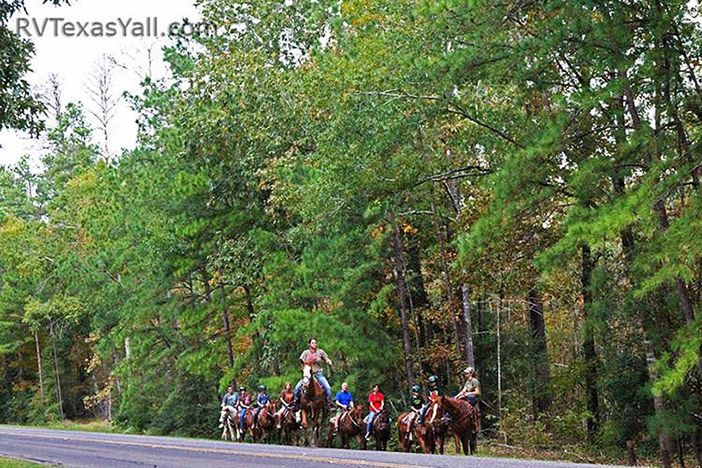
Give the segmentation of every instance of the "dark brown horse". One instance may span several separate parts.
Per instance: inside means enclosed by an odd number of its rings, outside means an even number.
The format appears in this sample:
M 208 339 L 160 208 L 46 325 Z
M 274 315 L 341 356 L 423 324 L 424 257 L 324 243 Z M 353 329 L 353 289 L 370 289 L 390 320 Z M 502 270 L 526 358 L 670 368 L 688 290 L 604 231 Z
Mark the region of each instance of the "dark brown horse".
M 271 400 L 262 408 L 258 415 L 258 421 L 254 424 L 255 411 L 251 408 L 247 411 L 245 418 L 245 425 L 254 443 L 260 439 L 264 439 L 267 441 L 271 432 L 275 429 L 275 414 L 277 410 L 277 401 Z
M 276 427 L 279 432 L 279 443 L 282 439 L 286 445 L 291 445 L 296 441 L 299 424 L 296 418 L 293 410 L 289 408 L 285 408 L 282 412 L 276 415 Z
M 435 403 L 438 407 L 437 410 L 439 414 L 448 413 L 451 417 L 450 426 L 456 436 L 460 439 L 463 449 L 464 455 L 474 454 L 476 450 L 477 435 L 479 427 L 477 423 L 477 411 L 466 401 L 443 396 Z M 458 443 L 456 447 L 458 452 Z
M 341 448 L 349 448 L 349 442 L 353 437 L 357 437 L 360 448 L 366 449 L 366 441 L 364 437 L 365 427 L 363 421 L 363 406 L 356 406 L 350 410 L 346 411 L 339 415 L 338 426 L 338 431 L 341 441 Z M 334 431 L 334 424 L 330 422 L 326 447 L 333 447 Z
M 409 452 L 416 441 L 423 452 L 426 454 L 433 452 L 435 447 L 432 427 L 426 421 L 423 425 L 418 422 L 419 416 L 414 412 L 408 412 L 400 415 L 397 422 L 399 443 L 402 451 Z
M 371 436 L 376 440 L 376 450 L 386 451 L 387 447 L 387 443 L 391 436 L 390 418 L 387 409 L 384 409 L 376 415 L 372 425 Z
M 453 436 L 456 452 L 460 452 L 460 440 L 451 423 L 451 419 L 442 405 L 442 397 L 432 400 L 426 416 L 426 423 L 432 434 L 430 448 L 431 453 L 435 453 L 438 445 L 438 450 L 440 454 L 444 454 L 445 441 L 448 436 Z
M 300 404 L 303 432 L 305 436 L 305 443 L 315 448 L 319 441 L 322 422 L 327 418 L 327 411 L 325 394 L 323 389 L 316 379 L 312 379 L 307 385 L 303 387 L 300 398 Z

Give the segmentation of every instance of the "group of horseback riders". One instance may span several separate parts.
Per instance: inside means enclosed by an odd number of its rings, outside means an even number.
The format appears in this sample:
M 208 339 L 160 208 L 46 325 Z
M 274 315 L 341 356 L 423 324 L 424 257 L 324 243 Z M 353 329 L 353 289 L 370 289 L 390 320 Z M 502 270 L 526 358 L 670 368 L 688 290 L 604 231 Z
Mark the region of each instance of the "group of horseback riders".
M 311 338 L 308 343 L 308 348 L 301 353 L 300 358 L 303 376 L 293 389 L 291 382 L 287 382 L 278 397 L 282 407 L 274 414 L 277 422 L 288 413 L 292 413 L 299 423 L 300 402 L 302 390 L 315 379 L 323 390 L 327 406 L 332 410 L 336 410 L 336 414 L 331 420 L 334 435 L 338 430 L 340 419 L 355 408 L 354 401 L 347 382 L 342 383 L 341 388 L 333 399 L 331 386 L 324 375 L 323 362 L 331 366 L 332 362 L 325 351 L 319 348 L 315 338 Z M 244 386 L 239 387 L 237 394 L 230 385 L 221 402 L 220 428 L 222 428 L 226 414 L 239 414 L 239 428 L 244 431 L 247 412 L 253 408 L 253 429 L 255 429 L 262 409 L 272 401 L 265 385 L 260 385 L 254 401 Z M 413 385 L 410 390 L 410 401 L 411 409 L 406 422 L 411 431 L 414 424 L 423 425 L 429 409 L 434 401 L 441 398 L 438 375 L 431 375 L 427 381 L 427 400 L 422 396 L 421 385 Z M 467 367 L 463 372 L 465 382 L 462 388 L 454 398 L 467 401 L 477 414 L 478 424 L 480 419 L 479 399 L 480 395 L 480 384 L 474 367 Z M 375 384 L 367 399 L 369 412 L 364 420 L 365 426 L 365 439 L 369 441 L 375 419 L 385 408 L 385 397 L 381 391 L 379 385 Z

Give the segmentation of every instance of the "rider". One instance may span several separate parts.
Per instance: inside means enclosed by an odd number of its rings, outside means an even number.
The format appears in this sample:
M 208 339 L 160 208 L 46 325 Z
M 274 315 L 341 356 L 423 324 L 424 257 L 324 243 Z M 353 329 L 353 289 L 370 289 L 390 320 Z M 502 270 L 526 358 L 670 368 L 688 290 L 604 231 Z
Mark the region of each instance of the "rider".
M 242 432 L 242 434 L 245 429 L 245 421 L 246 413 L 251 404 L 251 397 L 244 386 L 239 387 L 239 403 L 240 417 L 239 426 Z
M 279 397 L 281 404 L 281 408 L 276 414 L 276 416 L 281 416 L 287 411 L 291 411 L 293 410 L 292 406 L 294 398 L 294 395 L 291 382 L 286 382 L 284 388 L 280 393 Z
M 234 392 L 233 388 L 231 385 L 227 387 L 227 391 L 222 398 L 221 403 L 221 407 L 222 409 L 219 421 L 219 428 L 223 428 L 223 424 L 225 415 L 229 412 L 233 415 L 236 411 L 235 408 L 239 402 L 238 394 Z
M 258 421 L 258 417 L 261 411 L 270 401 L 270 397 L 267 391 L 266 385 L 259 385 L 259 392 L 256 399 L 256 407 L 254 411 L 253 426 L 252 428 L 255 429 Z
M 411 431 L 415 419 L 418 417 L 425 404 L 424 399 L 420 393 L 422 388 L 418 385 L 414 385 L 411 389 L 410 399 L 411 409 L 411 413 L 408 426 Z
M 477 373 L 473 367 L 468 367 L 462 372 L 465 379 L 465 383 L 461 391 L 457 394 L 455 398 L 460 399 L 466 399 L 474 408 L 478 404 L 480 393 L 480 383 L 477 378 Z
M 365 420 L 367 427 L 366 435 L 365 436 L 366 440 L 370 440 L 370 436 L 373 424 L 375 418 L 384 408 L 384 395 L 380 392 L 379 385 L 375 384 L 373 387 L 373 389 L 368 398 L 370 413 L 366 416 Z
M 323 388 L 327 401 L 331 406 L 332 396 L 332 391 L 329 383 L 323 373 L 323 369 L 321 365 L 321 360 L 331 366 L 332 362 L 324 351 L 318 348 L 316 338 L 311 338 L 308 343 L 309 347 L 299 355 L 303 370 L 303 378 L 296 385 L 294 391 L 295 408 L 299 410 L 299 400 L 304 381 L 310 382 L 312 373 Z
M 466 399 L 476 412 L 477 426 L 477 430 L 480 431 L 482 417 L 479 402 L 480 394 L 481 392 L 480 383 L 478 379 L 476 370 L 472 367 L 467 367 L 463 372 L 465 379 L 465 383 L 462 389 L 455 397 L 459 399 Z
M 349 390 L 349 384 L 345 382 L 341 384 L 341 389 L 336 395 L 335 400 L 335 404 L 337 408 L 337 412 L 336 416 L 332 418 L 334 428 L 333 432 L 336 434 L 338 430 L 338 426 L 339 420 L 342 414 L 347 411 L 354 407 L 353 398 L 351 393 Z
M 425 417 L 428 410 L 433 400 L 439 397 L 439 378 L 435 375 L 431 375 L 428 379 L 428 400 L 421 409 L 420 416 L 418 422 L 420 424 L 424 424 Z

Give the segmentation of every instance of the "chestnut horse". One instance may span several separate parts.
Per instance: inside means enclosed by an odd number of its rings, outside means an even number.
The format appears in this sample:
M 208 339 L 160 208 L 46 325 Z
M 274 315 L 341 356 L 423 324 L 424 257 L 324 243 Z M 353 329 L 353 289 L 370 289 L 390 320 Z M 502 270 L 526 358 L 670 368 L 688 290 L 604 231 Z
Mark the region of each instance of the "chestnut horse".
M 353 437 L 357 437 L 360 448 L 366 449 L 366 441 L 364 437 L 365 430 L 365 426 L 363 422 L 363 406 L 355 406 L 355 407 L 339 415 L 338 428 L 338 433 L 341 439 L 341 447 L 349 449 L 349 442 Z M 326 447 L 333 447 L 334 431 L 334 425 L 330 422 Z
M 387 409 L 383 409 L 380 413 L 376 415 L 372 425 L 371 436 L 375 438 L 376 444 L 376 450 L 386 451 L 387 447 L 387 443 L 391 436 L 390 418 Z
M 433 429 L 428 423 L 418 424 L 419 415 L 414 412 L 408 412 L 400 415 L 397 423 L 399 443 L 402 451 L 409 452 L 416 441 L 424 454 L 428 454 L 433 452 L 435 447 Z
M 453 430 L 455 435 L 461 440 L 464 455 L 475 454 L 478 429 L 477 418 L 477 412 L 468 402 L 463 400 L 443 396 L 435 402 L 438 414 L 448 413 L 451 417 L 450 426 Z M 456 447 L 458 452 L 458 443 Z
M 297 438 L 297 431 L 299 427 L 299 424 L 292 409 L 287 408 L 281 413 L 276 415 L 276 427 L 279 431 L 278 438 L 279 442 L 283 440 L 285 444 L 292 445 Z
M 312 379 L 302 390 L 300 397 L 301 422 L 306 444 L 316 448 L 319 441 L 322 421 L 326 419 L 327 415 L 327 411 L 325 394 L 323 389 L 316 379 Z
M 262 408 L 258 415 L 258 420 L 256 423 L 254 429 L 254 415 L 255 411 L 251 408 L 247 411 L 245 418 L 245 424 L 254 443 L 260 438 L 267 441 L 271 432 L 275 429 L 276 422 L 275 419 L 275 414 L 277 410 L 277 401 L 271 400 Z
M 432 434 L 430 448 L 431 453 L 435 453 L 438 444 L 438 450 L 440 454 L 444 454 L 444 449 L 446 437 L 450 435 L 454 440 L 456 453 L 460 451 L 460 440 L 458 435 L 452 426 L 450 417 L 442 406 L 441 401 L 443 397 L 437 397 L 431 401 L 427 414 L 428 421 L 426 424 Z

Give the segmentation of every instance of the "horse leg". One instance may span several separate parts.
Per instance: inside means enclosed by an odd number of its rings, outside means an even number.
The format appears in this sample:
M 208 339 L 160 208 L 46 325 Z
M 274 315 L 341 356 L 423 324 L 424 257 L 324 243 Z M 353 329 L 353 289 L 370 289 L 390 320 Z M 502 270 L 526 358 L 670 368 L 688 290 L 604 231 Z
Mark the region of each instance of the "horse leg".
M 334 433 L 333 428 L 333 422 L 328 431 L 326 446 L 328 448 L 332 448 L 333 446 Z M 343 437 L 342 435 L 342 439 L 343 441 Z
M 461 438 L 457 430 L 453 430 L 453 435 L 455 450 L 456 453 L 459 454 L 461 450 Z
M 473 455 L 476 453 L 477 445 L 477 433 L 471 433 L 469 437 L 470 451 L 471 455 Z

